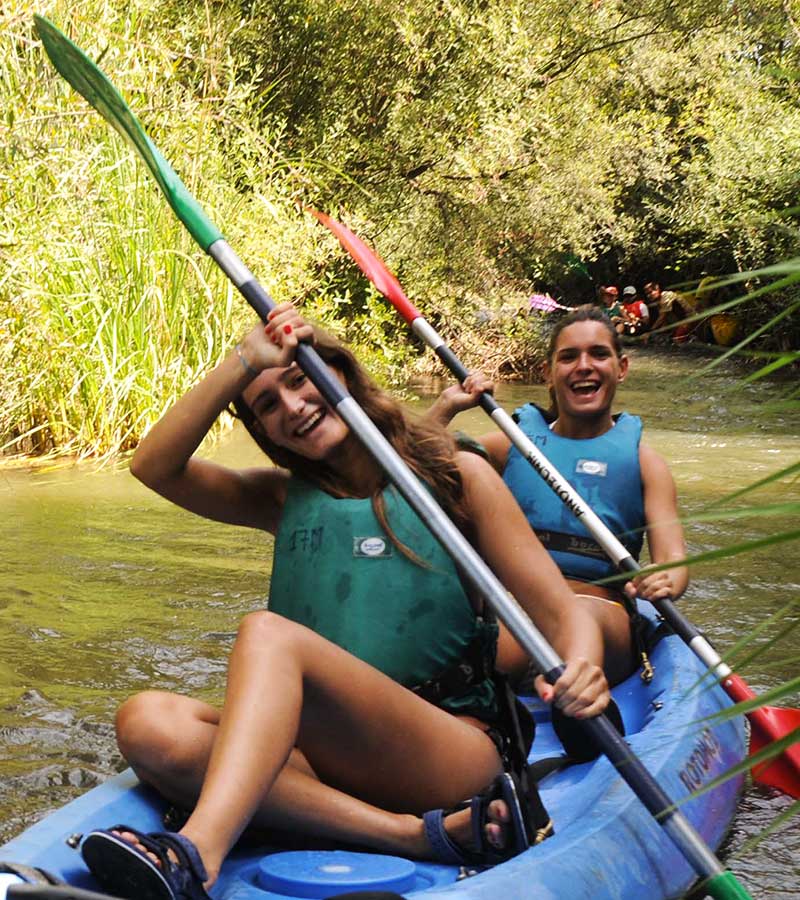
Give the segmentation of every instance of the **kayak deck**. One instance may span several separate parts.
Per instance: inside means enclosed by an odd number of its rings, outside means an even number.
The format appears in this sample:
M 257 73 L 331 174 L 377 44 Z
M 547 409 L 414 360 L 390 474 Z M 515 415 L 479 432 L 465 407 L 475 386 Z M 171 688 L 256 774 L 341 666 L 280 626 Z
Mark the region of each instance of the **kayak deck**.
M 631 900 L 681 897 L 696 879 L 692 869 L 606 759 L 552 773 L 540 783 L 542 798 L 555 823 L 555 836 L 496 868 L 459 880 L 457 868 L 343 849 L 275 850 L 243 839 L 230 855 L 211 894 L 217 900 L 291 900 L 302 897 L 323 897 L 356 890 L 390 890 L 408 896 L 422 892 L 468 900 L 502 897 L 506 900 L 565 898 L 572 900 Z M 702 666 L 677 637 L 667 637 L 659 643 L 651 655 L 657 672 L 651 685 L 644 685 L 636 674 L 613 690 L 624 719 L 629 745 L 713 850 L 721 844 L 735 811 L 744 776 L 739 775 L 684 803 L 683 799 L 743 759 L 747 751 L 744 718 L 710 718 L 732 705 L 720 687 L 703 680 Z M 39 866 L 82 888 L 98 889 L 79 856 L 65 841 L 72 835 L 124 822 L 145 831 L 163 830 L 164 802 L 128 770 L 51 814 L 0 849 L 0 859 Z M 563 752 L 551 728 L 547 709 L 532 700 L 538 728 L 531 759 L 557 756 Z

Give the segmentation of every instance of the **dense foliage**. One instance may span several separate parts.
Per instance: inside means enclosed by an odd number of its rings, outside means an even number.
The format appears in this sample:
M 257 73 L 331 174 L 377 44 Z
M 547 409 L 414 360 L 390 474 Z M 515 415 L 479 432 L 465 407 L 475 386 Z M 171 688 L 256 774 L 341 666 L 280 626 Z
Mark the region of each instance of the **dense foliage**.
M 570 303 L 589 298 L 602 281 L 675 283 L 759 268 L 800 254 L 795 207 L 800 169 L 798 4 L 792 0 L 735 3 L 707 0 L 584 0 L 205 0 L 89 0 L 79 5 L 52 0 L 43 11 L 103 65 L 197 197 L 277 298 L 304 297 L 313 313 L 349 335 L 387 378 L 396 379 L 424 357 L 334 242 L 296 204 L 309 203 L 338 215 L 379 250 L 426 314 L 465 358 L 509 374 L 530 368 L 540 355 L 540 323 L 526 314 L 526 296 L 546 289 Z M 0 347 L 0 446 L 8 451 L 61 449 L 94 453 L 127 448 L 158 413 L 229 346 L 249 315 L 179 227 L 118 137 L 53 73 L 32 31 L 32 2 L 9 0 L 0 11 L 0 155 L 0 319 L 3 331 Z M 746 326 L 754 329 L 797 301 L 797 290 L 789 284 L 745 307 Z M 797 316 L 787 316 L 761 338 L 766 349 L 797 347 Z

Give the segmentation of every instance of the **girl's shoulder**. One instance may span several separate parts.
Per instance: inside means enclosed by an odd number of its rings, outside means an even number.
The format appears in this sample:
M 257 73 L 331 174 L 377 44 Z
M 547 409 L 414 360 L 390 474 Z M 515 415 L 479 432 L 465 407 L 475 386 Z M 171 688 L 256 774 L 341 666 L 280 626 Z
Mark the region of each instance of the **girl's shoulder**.
M 488 473 L 497 474 L 485 455 L 477 453 L 469 449 L 458 449 L 455 455 L 456 464 L 462 477 L 472 478 L 479 477 Z
M 464 499 L 470 514 L 474 516 L 476 507 L 484 508 L 489 502 L 492 506 L 497 499 L 497 495 L 507 493 L 507 489 L 495 467 L 486 459 L 474 453 L 466 451 L 458 451 L 456 455 L 456 462 L 462 482 Z
M 500 477 L 492 464 L 483 456 L 468 450 L 457 450 L 455 459 L 464 489 L 465 495 L 469 494 L 470 488 L 476 485 L 481 485 L 487 482 L 491 484 L 494 480 Z
M 664 457 L 651 447 L 644 442 L 640 442 L 639 447 L 639 460 L 643 481 L 656 481 L 660 479 L 668 479 L 672 482 L 672 476 L 668 465 Z

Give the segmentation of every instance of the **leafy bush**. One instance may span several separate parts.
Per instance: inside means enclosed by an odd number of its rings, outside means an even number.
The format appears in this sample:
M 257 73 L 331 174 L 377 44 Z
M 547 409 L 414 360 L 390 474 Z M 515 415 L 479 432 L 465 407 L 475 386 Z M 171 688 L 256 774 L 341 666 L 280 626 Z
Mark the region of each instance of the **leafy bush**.
M 800 254 L 794 210 L 800 159 L 796 42 L 778 0 L 750 6 L 711 2 L 569 3 L 565 0 L 495 3 L 413 0 L 231 0 L 203 5 L 177 0 L 90 0 L 79 7 L 53 0 L 48 15 L 108 70 L 176 170 L 277 299 L 304 299 L 312 313 L 355 342 L 370 367 L 389 382 L 438 364 L 415 344 L 333 242 L 297 205 L 310 204 L 342 217 L 379 250 L 420 308 L 466 358 L 508 375 L 530 374 L 541 358 L 543 323 L 519 314 L 531 292 L 547 290 L 571 304 L 593 298 L 595 286 L 608 280 L 679 282 L 763 267 Z M 160 197 L 116 136 L 52 70 L 32 33 L 31 2 L 13 0 L 2 7 L 0 197 L 1 447 L 6 451 L 105 453 L 129 448 L 150 422 L 228 348 L 251 315 L 170 217 Z M 795 288 L 741 308 L 744 325 L 756 328 L 796 302 Z M 796 316 L 785 316 L 779 333 L 765 329 L 761 346 L 795 347 L 800 331 Z

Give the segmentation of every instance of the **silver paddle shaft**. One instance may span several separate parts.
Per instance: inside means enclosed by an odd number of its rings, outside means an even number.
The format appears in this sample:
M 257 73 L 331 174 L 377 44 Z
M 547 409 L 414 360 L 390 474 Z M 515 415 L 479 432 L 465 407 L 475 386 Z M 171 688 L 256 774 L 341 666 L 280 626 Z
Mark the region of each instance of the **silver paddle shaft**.
M 530 656 L 541 672 L 549 673 L 563 666 L 563 662 L 544 638 L 518 603 L 505 589 L 483 560 L 403 461 L 393 447 L 350 395 L 336 382 L 336 396 L 328 395 L 323 384 L 318 385 L 312 370 L 309 376 L 341 418 L 359 438 L 406 500 L 465 574 L 471 584 L 488 602 L 515 638 Z M 250 301 L 248 286 L 256 282 L 253 274 L 226 241 L 220 240 L 211 245 L 208 252 L 228 277 Z

